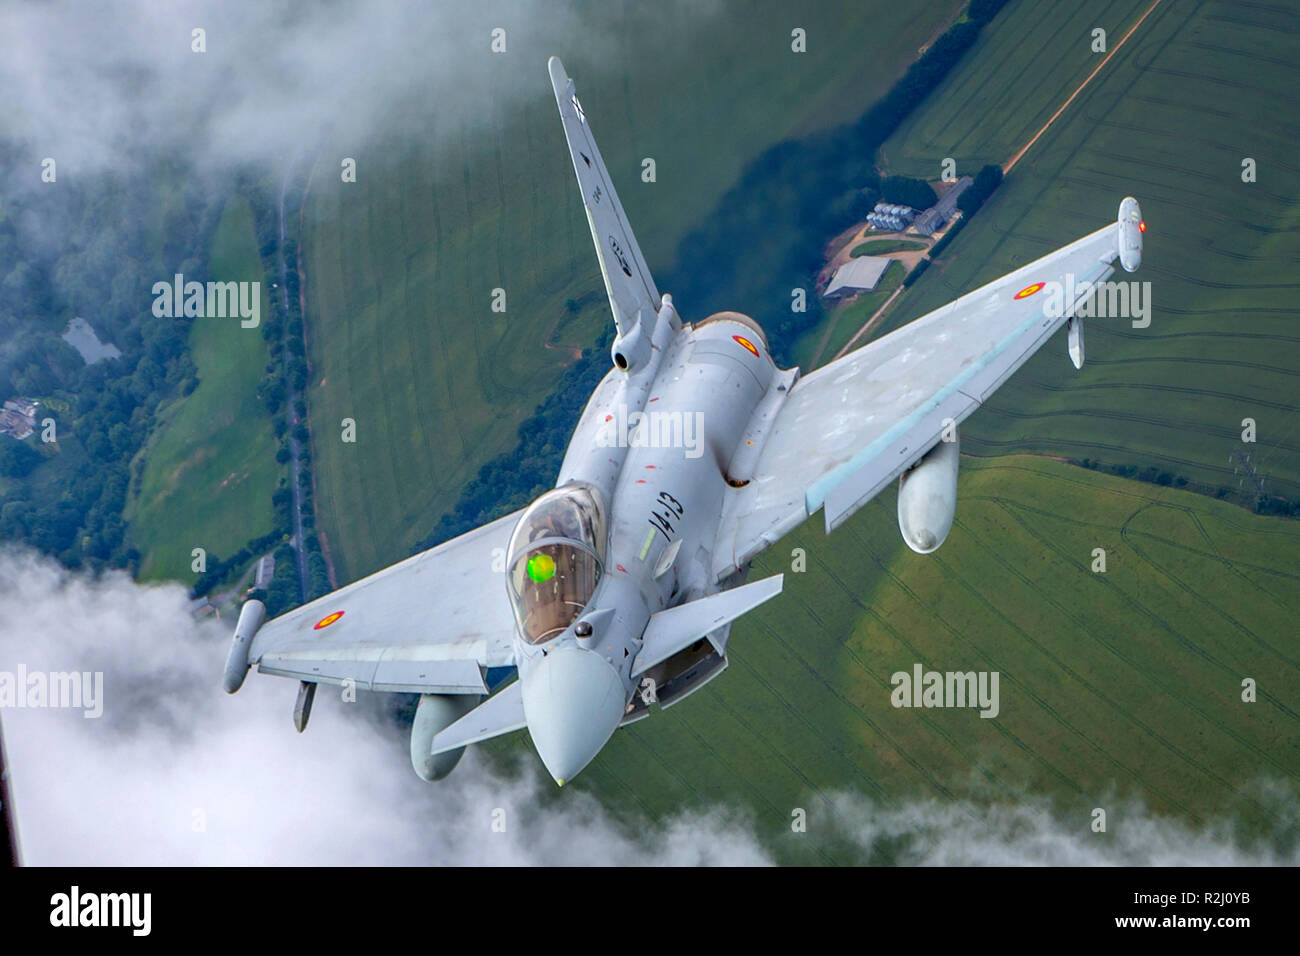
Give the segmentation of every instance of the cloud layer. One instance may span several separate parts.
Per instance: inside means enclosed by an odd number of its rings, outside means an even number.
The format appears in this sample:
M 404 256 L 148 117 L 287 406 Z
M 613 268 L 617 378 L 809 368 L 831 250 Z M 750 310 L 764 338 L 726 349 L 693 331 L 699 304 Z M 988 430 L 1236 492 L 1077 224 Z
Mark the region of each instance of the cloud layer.
M 522 761 L 509 777 L 498 776 L 471 752 L 449 780 L 429 786 L 413 775 L 403 735 L 322 688 L 307 732 L 297 735 L 290 720 L 295 688 L 292 682 L 251 676 L 239 694 L 229 698 L 218 688 L 228 642 L 229 621 L 196 623 L 186 611 L 187 595 L 179 585 L 139 586 L 120 573 L 98 577 L 70 573 L 47 559 L 5 550 L 0 558 L 0 671 L 104 671 L 105 705 L 101 719 L 85 719 L 78 709 L 6 709 L 3 716 L 24 857 L 36 864 L 265 864 L 604 863 L 756 864 L 768 859 L 738 815 L 724 813 L 677 819 L 633 833 L 609 817 L 591 796 L 573 790 L 541 811 L 538 796 L 550 787 L 533 761 Z
M 528 0 L 430 3 L 424 0 L 229 3 L 199 0 L 160 4 L 151 0 L 117 0 L 94 4 L 53 0 L 42 3 L 9 3 L 0 8 L 0 83 L 11 111 L 0 123 L 0 137 L 25 143 L 29 161 L 54 156 L 62 174 L 130 169 L 147 154 L 164 151 L 189 157 L 199 169 L 268 160 L 278 165 L 325 140 L 333 152 L 354 156 L 385 133 L 429 136 L 428 124 L 462 132 L 470 124 L 492 124 L 511 103 L 549 95 L 544 62 L 549 54 L 579 53 L 586 61 L 614 62 L 615 34 L 639 17 L 653 24 L 653 10 L 595 10 L 583 19 L 567 5 Z M 493 30 L 504 30 L 505 53 L 492 52 Z M 204 52 L 195 52 L 194 30 L 203 29 Z
M 121 574 L 70 573 L 43 556 L 7 549 L 0 551 L 0 671 L 104 671 L 104 716 L 86 720 L 77 709 L 6 709 L 3 718 L 25 859 L 35 864 L 607 864 L 754 865 L 772 862 L 771 846 L 800 836 L 760 833 L 745 813 L 724 807 L 683 812 L 662 823 L 615 820 L 592 795 L 568 788 L 557 796 L 529 752 L 504 772 L 469 753 L 453 775 L 437 785 L 423 784 L 408 767 L 404 734 L 323 687 L 308 731 L 299 736 L 292 728 L 293 683 L 252 674 L 239 694 L 229 698 L 218 689 L 231 623 L 193 621 L 180 585 L 140 586 Z M 1297 862 L 1296 854 L 1238 848 L 1226 823 L 1202 831 L 1128 807 L 1112 817 L 1112 836 L 1098 838 L 1076 822 L 1066 826 L 1038 799 L 999 804 L 921 801 L 878 807 L 854 794 L 836 796 L 834 822 L 818 837 L 824 817 L 815 815 L 808 839 L 822 839 L 871 861 L 886 847 L 903 862 L 922 864 L 1221 864 Z M 1296 827 L 1295 801 L 1284 801 L 1292 832 Z

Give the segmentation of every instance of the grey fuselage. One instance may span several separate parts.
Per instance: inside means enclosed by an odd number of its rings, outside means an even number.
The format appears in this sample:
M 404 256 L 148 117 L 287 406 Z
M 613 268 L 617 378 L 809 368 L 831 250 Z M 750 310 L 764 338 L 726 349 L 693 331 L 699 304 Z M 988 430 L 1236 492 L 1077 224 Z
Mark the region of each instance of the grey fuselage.
M 560 636 L 540 643 L 527 643 L 516 633 L 516 659 L 527 705 L 532 672 L 549 656 L 579 648 L 599 656 L 617 672 L 622 691 L 619 719 L 602 732 L 601 746 L 616 727 L 644 715 L 651 698 L 666 706 L 694 690 L 725 667 L 725 632 L 635 678 L 633 669 L 651 614 L 743 582 L 743 572 L 721 581 L 715 578 L 713 554 L 726 493 L 747 482 L 761 446 L 754 421 L 771 419 L 797 373 L 776 369 L 757 323 L 739 313 L 718 313 L 693 326 L 682 324 L 667 295 L 649 333 L 651 345 L 640 367 L 614 368 L 592 393 L 570 443 L 556 486 L 584 482 L 598 491 L 608 510 L 608 533 L 603 574 L 585 610 Z M 643 684 L 648 675 L 659 688 L 645 694 Z

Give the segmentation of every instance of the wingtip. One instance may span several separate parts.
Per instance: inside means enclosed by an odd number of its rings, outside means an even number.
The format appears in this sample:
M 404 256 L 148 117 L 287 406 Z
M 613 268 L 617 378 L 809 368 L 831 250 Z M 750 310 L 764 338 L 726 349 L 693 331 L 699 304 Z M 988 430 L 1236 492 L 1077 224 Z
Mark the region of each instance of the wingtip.
M 558 86 L 562 86 L 567 83 L 569 79 L 561 61 L 558 56 L 553 55 L 548 58 L 547 65 L 550 76 L 554 84 Z

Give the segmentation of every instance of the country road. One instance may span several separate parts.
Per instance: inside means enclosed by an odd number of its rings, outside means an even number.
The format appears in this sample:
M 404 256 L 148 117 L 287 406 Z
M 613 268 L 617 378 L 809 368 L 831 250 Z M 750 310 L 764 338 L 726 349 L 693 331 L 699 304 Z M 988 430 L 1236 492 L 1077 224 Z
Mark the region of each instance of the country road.
M 301 467 L 301 448 L 291 426 L 288 433 L 290 456 L 290 479 L 293 507 L 293 523 L 294 529 L 292 545 L 295 552 L 300 588 L 300 600 L 306 602 L 310 593 L 309 578 L 302 523 L 303 497 L 300 481 Z M 278 203 L 279 239 L 277 254 L 279 263 L 280 279 L 279 288 L 283 313 L 286 319 L 282 333 L 285 339 L 286 353 L 290 326 L 287 320 L 289 313 L 289 301 L 287 297 L 287 263 L 283 248 L 286 237 L 285 195 L 294 170 L 292 162 L 282 180 Z M 290 376 L 286 375 L 287 395 L 287 405 L 291 415 L 297 403 L 298 393 Z

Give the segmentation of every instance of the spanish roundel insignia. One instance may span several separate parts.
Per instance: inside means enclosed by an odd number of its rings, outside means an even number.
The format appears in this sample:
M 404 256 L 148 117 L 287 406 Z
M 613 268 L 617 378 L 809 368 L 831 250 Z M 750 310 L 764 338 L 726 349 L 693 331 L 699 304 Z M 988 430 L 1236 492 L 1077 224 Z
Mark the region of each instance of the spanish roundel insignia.
M 340 610 L 332 613 L 323 618 L 314 625 L 314 630 L 320 630 L 334 623 L 344 615 L 344 611 Z
M 746 338 L 740 335 L 734 335 L 733 339 L 756 357 L 760 357 L 760 353 L 753 343 Z
M 1017 293 L 1014 297 L 1016 299 L 1023 299 L 1036 293 L 1044 287 L 1045 283 L 1040 281 L 1026 287 Z

